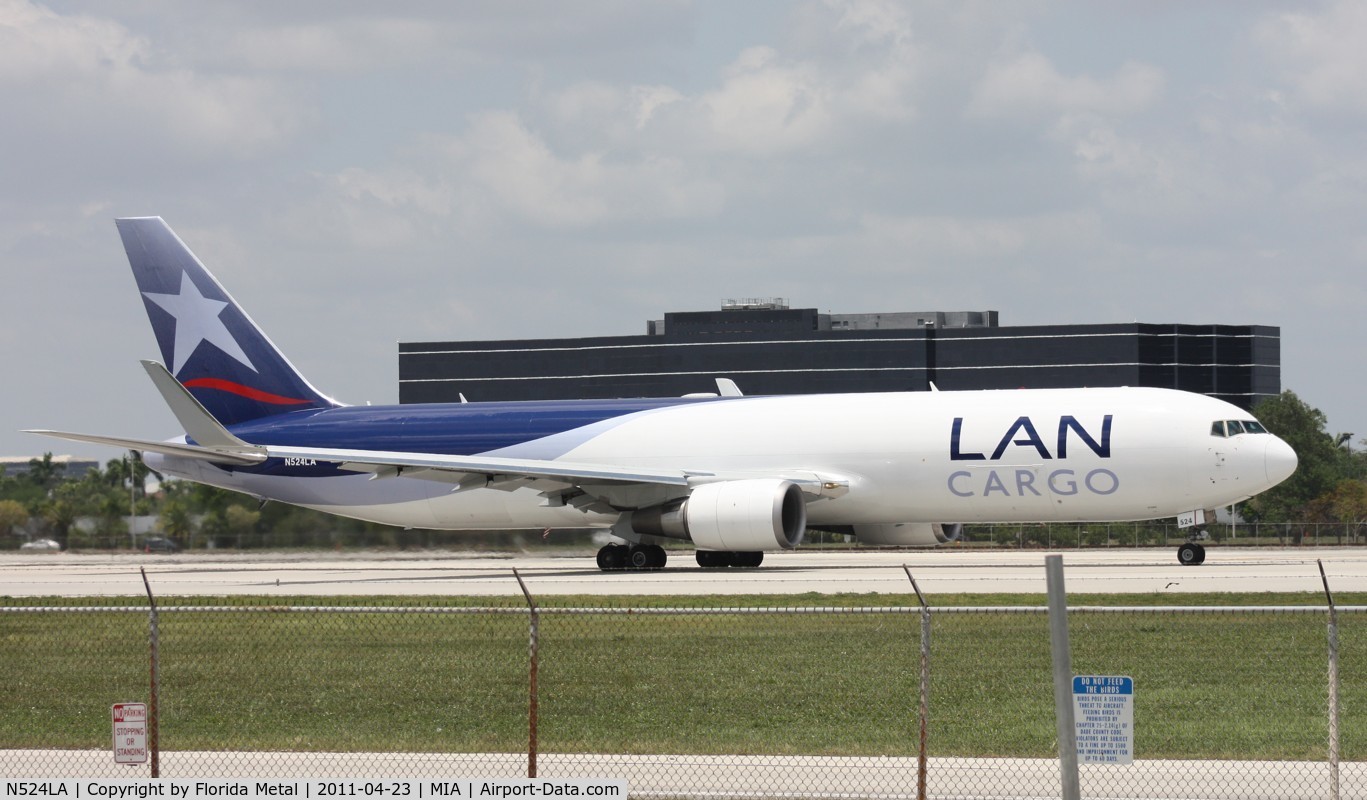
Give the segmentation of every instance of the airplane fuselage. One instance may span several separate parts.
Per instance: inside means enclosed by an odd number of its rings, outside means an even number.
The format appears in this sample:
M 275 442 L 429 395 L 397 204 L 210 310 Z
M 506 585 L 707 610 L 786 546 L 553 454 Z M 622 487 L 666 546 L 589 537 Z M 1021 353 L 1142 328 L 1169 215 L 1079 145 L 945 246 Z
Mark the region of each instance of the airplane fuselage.
M 1277 483 L 1294 457 L 1282 441 L 1268 434 L 1214 438 L 1211 422 L 1248 418 L 1249 414 L 1223 401 L 1184 392 L 1142 388 L 857 394 L 692 399 L 487 403 L 335 408 L 285 414 L 230 429 L 252 444 L 526 458 L 612 464 L 638 468 L 675 467 L 704 476 L 716 472 L 806 478 L 836 475 L 846 478 L 848 489 L 808 502 L 808 524 L 837 525 L 926 521 L 981 522 L 1109 521 L 1157 518 L 1239 502 Z M 236 468 L 149 454 L 159 470 L 222 487 L 387 524 L 450 529 L 611 526 L 619 515 L 549 503 L 541 490 L 516 485 L 472 488 L 399 474 L 391 477 L 343 471 L 333 462 L 307 458 L 272 458 L 263 464 Z

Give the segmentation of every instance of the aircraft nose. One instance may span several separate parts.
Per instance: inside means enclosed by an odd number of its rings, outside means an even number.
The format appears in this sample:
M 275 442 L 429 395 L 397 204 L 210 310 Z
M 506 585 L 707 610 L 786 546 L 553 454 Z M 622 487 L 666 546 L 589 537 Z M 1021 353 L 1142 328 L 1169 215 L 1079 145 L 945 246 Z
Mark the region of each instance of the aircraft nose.
M 1266 474 L 1271 486 L 1278 484 L 1290 477 L 1296 469 L 1298 464 L 1298 458 L 1292 447 L 1283 440 L 1275 436 L 1269 436 L 1265 451 L 1265 458 Z

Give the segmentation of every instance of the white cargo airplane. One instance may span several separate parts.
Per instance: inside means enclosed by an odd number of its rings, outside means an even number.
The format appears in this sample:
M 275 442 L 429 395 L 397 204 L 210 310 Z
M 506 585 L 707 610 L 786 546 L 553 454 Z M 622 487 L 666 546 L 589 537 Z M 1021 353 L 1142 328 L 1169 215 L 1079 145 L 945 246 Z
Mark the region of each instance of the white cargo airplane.
M 731 390 L 709 397 L 346 407 L 309 385 L 160 217 L 116 220 L 164 361 L 143 364 L 187 435 L 162 442 L 41 430 L 37 433 L 137 450 L 159 472 L 256 496 L 391 525 L 445 529 L 604 528 L 625 543 L 603 546 L 596 559 L 602 570 L 663 567 L 665 539 L 692 541 L 700 566 L 758 567 L 765 552 L 796 548 L 808 525 L 849 529 L 866 545 L 936 545 L 954 540 L 965 522 L 1123 521 L 1171 517 L 1240 502 L 1285 480 L 1298 464 L 1294 451 L 1240 408 L 1202 395 L 1152 388 L 881 393 L 748 397 Z M 1182 564 L 1201 563 L 1205 551 L 1193 540 L 1178 552 Z

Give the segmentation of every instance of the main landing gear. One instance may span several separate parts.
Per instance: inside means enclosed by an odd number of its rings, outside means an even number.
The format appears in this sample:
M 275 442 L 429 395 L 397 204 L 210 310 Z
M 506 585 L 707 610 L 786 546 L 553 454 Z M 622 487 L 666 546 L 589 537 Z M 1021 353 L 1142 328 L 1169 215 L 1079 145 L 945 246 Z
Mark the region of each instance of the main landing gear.
M 601 547 L 597 554 L 597 566 L 604 571 L 643 570 L 659 570 L 665 566 L 667 559 L 666 551 L 658 545 L 639 544 L 635 545 L 611 544 Z M 760 567 L 765 553 L 758 551 L 731 552 L 723 551 L 696 550 L 696 561 L 701 568 L 724 568 L 728 567 L 747 568 Z
M 737 552 L 697 550 L 695 555 L 698 565 L 705 568 L 722 567 L 731 567 L 752 568 L 759 567 L 763 560 L 764 553 L 759 551 L 749 551 Z
M 599 549 L 597 556 L 597 565 L 602 571 L 637 570 L 657 570 L 663 568 L 667 561 L 666 551 L 659 545 L 629 545 L 608 544 Z

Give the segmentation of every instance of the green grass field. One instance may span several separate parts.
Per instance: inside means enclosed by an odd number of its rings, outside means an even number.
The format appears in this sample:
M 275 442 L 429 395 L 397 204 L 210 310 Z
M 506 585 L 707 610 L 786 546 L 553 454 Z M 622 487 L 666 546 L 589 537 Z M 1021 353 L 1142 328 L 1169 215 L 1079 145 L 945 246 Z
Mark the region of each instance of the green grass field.
M 726 753 L 908 755 L 916 751 L 920 627 L 917 613 L 565 614 L 549 610 L 541 619 L 540 741 L 543 752 Z M 160 615 L 163 749 L 485 752 L 524 750 L 527 736 L 528 627 L 526 614 L 294 612 L 280 608 L 317 603 L 317 598 L 172 600 Z M 1134 676 L 1138 758 L 1323 759 L 1326 749 L 1326 622 L 1323 615 L 1226 614 L 1189 616 L 1144 612 L 1119 615 L 1075 614 L 1071 621 L 1074 672 Z M 108 747 L 110 704 L 148 699 L 147 612 L 145 611 L 0 612 L 0 747 Z M 933 624 L 930 746 L 933 756 L 1049 756 L 1055 747 L 1047 620 L 1043 614 L 936 614 Z M 1341 620 L 1344 758 L 1367 758 L 1367 614 L 1344 614 Z M 1320 598 L 1312 595 L 1162 596 L 1164 605 L 1314 605 Z M 782 598 L 787 605 L 850 608 L 915 603 L 912 597 L 849 595 Z M 329 605 L 443 608 L 489 602 L 465 598 L 328 598 Z M 650 598 L 651 607 L 770 607 L 774 597 Z M 937 606 L 1042 606 L 1042 596 L 936 597 Z M 1132 596 L 1074 597 L 1071 606 L 1157 603 Z M 623 607 L 627 601 L 608 598 L 557 598 L 554 606 Z M 238 606 L 233 612 L 175 610 L 189 603 Z M 1367 596 L 1343 595 L 1340 604 L 1364 603 Z

